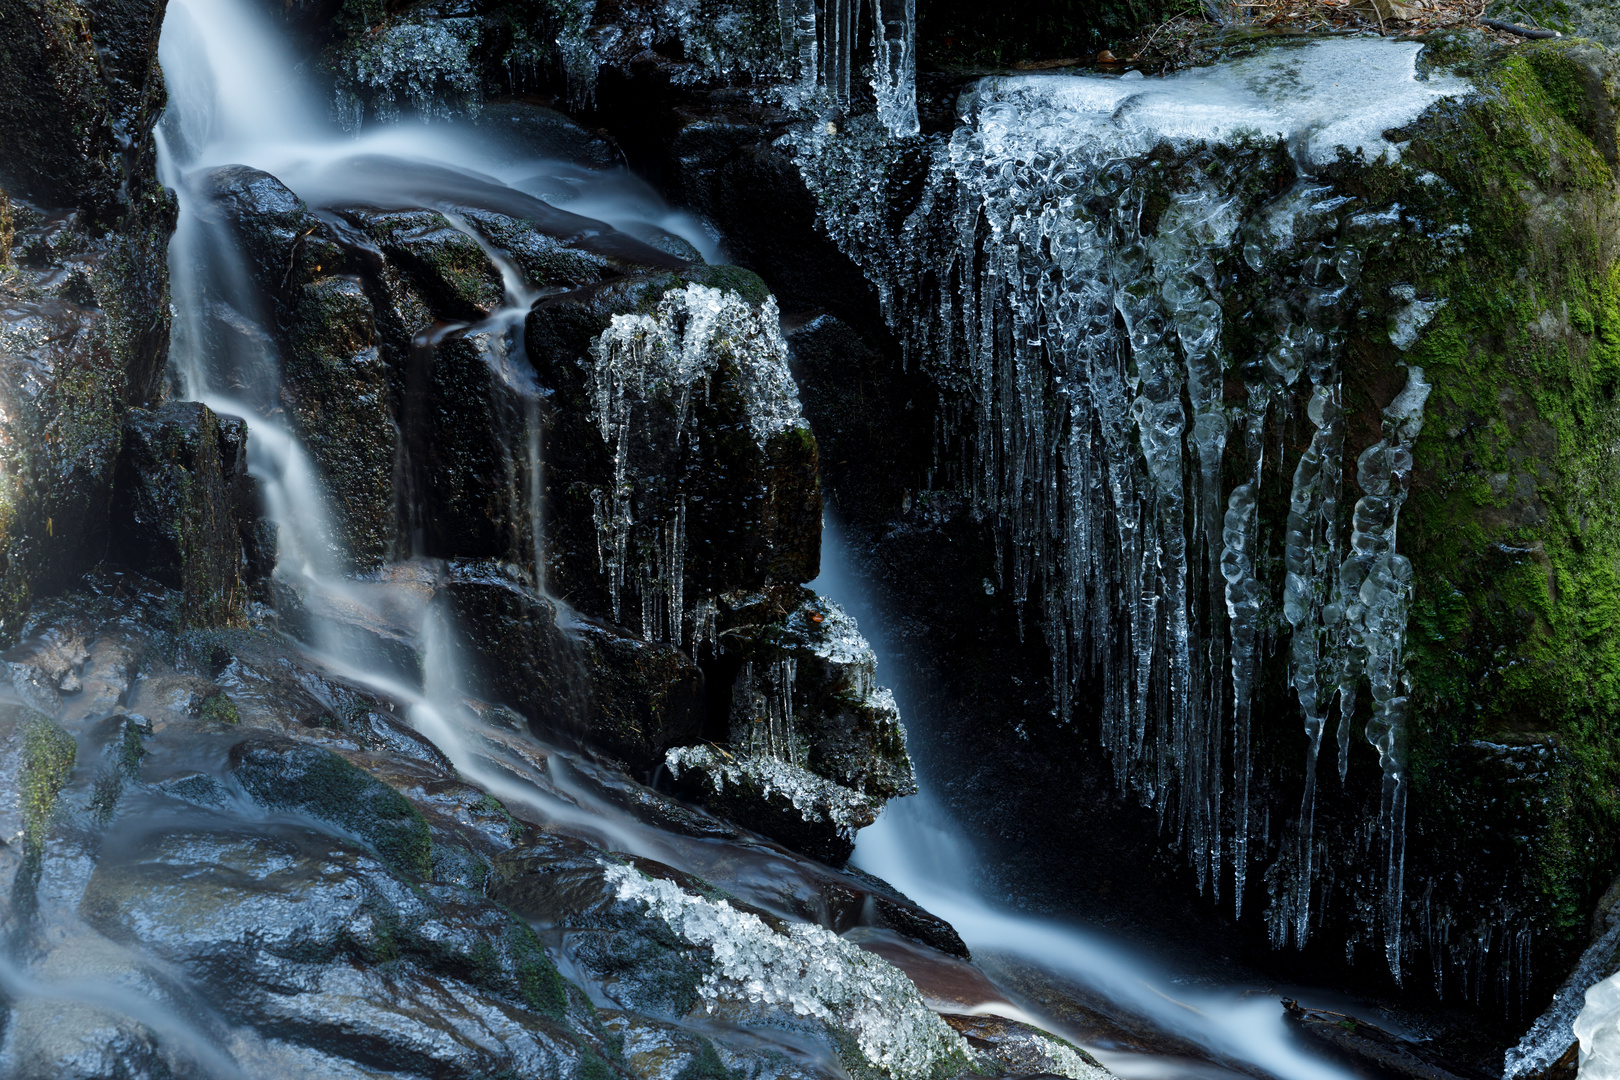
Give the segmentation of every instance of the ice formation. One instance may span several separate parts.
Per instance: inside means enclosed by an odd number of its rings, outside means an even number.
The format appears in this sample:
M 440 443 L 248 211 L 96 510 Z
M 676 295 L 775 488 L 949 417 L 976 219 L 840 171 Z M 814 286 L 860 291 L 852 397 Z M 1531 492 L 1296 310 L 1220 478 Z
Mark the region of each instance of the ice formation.
M 647 639 L 683 643 L 689 627 L 693 640 L 713 630 L 712 598 L 700 598 L 689 612 L 684 589 L 686 501 L 682 494 L 671 512 L 656 520 L 638 521 L 634 486 L 630 479 L 632 455 L 643 450 L 678 453 L 697 436 L 691 425 L 693 403 L 709 396 L 724 367 L 742 403 L 746 423 L 762 453 L 772 435 L 804 425 L 774 296 L 755 307 L 737 294 L 694 283 L 666 293 L 651 314 L 618 314 L 592 345 L 586 368 L 595 421 L 614 455 L 615 473 L 611 490 L 596 492 L 595 520 L 601 566 L 608 580 L 614 620 L 620 620 L 627 572 L 639 570 L 640 580 L 629 583 L 641 600 L 642 633 Z M 674 416 L 673 446 L 662 446 L 656 418 L 666 407 Z
M 477 20 L 465 18 L 447 18 L 426 22 L 405 21 L 389 27 L 344 55 L 338 62 L 334 111 L 340 123 L 351 130 L 360 128 L 365 118 L 368 97 L 376 119 L 386 122 L 398 119 L 402 101 L 424 119 L 448 119 L 463 111 L 477 114 L 481 105 L 481 84 L 470 54 L 478 46 L 480 31 Z
M 1567 1050 L 1576 1037 L 1574 1027 L 1590 992 L 1597 988 L 1620 947 L 1620 914 L 1610 908 L 1605 932 L 1584 952 L 1571 973 L 1553 996 L 1552 1003 L 1523 1036 L 1517 1045 L 1506 1052 L 1504 1063 L 1504 1080 L 1544 1075 Z M 1599 1075 L 1620 1077 L 1620 1069 Z M 1620 1008 L 1620 995 L 1616 995 L 1614 1005 Z M 1620 1055 L 1616 1055 L 1616 1064 L 1620 1064 Z
M 1390 965 L 1399 975 L 1404 805 L 1400 670 L 1411 566 L 1395 552 L 1395 525 L 1427 390 L 1419 369 L 1385 413 L 1384 439 L 1361 455 L 1361 498 L 1346 530 L 1341 479 L 1345 463 L 1340 340 L 1358 305 L 1362 253 L 1399 236 L 1400 209 L 1373 210 L 1313 178 L 1316 167 L 1345 153 L 1399 158 L 1387 137 L 1441 98 L 1469 90 L 1461 79 L 1416 76 L 1417 43 L 1339 39 L 1265 49 L 1250 58 L 1164 77 L 1028 76 L 986 78 L 962 97 L 957 131 L 934 145 L 921 195 L 900 214 L 872 178 L 908 152 L 874 125 L 787 135 L 830 233 L 871 279 L 908 356 L 966 401 L 967 421 L 943 434 L 941 483 L 960 483 L 999 531 L 1005 588 L 1045 626 L 1061 716 L 1070 716 L 1081 679 L 1102 687 L 1101 730 L 1120 788 L 1133 790 L 1181 835 L 1202 882 L 1219 894 L 1228 860 L 1239 911 L 1251 865 L 1249 709 L 1259 658 L 1284 633 L 1306 736 L 1309 780 L 1337 696 L 1341 717 L 1351 717 L 1358 677 L 1371 681 L 1375 716 L 1367 732 L 1384 766 L 1381 922 Z M 1275 938 L 1303 945 L 1311 928 L 1314 786 L 1282 858 L 1291 879 L 1266 912 Z M 1289 493 L 1283 593 L 1275 596 L 1258 561 L 1261 485 L 1281 467 Z M 1264 284 L 1253 353 L 1233 357 L 1224 342 L 1223 292 L 1238 259 Z M 1297 181 L 1278 195 L 1244 186 L 1279 139 L 1294 159 Z M 1395 345 L 1408 349 L 1437 303 L 1396 293 Z M 1311 442 L 1295 461 L 1283 461 L 1280 430 L 1303 406 Z M 1241 483 L 1223 494 L 1223 472 L 1235 459 Z M 1341 774 L 1349 747 L 1348 718 L 1339 728 Z M 1229 401 L 1224 381 L 1240 376 L 1244 397 Z
M 913 135 L 919 130 L 916 93 L 916 0 L 778 0 L 772 18 L 756 5 L 718 5 L 697 0 L 667 0 L 655 13 L 656 29 L 643 29 L 638 44 L 648 48 L 657 37 L 679 39 L 685 64 L 672 67 L 670 76 L 678 81 L 765 79 L 777 85 L 769 92 L 794 109 L 835 116 L 848 109 L 856 96 L 852 93 L 869 27 L 870 79 L 878 119 L 893 136 Z M 590 28 L 595 0 L 574 0 L 564 10 L 564 24 L 555 41 L 567 74 L 570 96 L 575 107 L 589 105 L 594 95 L 597 68 L 602 61 Z M 606 44 L 622 48 L 621 35 L 638 33 L 636 27 L 611 26 Z
M 766 752 L 752 752 L 739 756 L 725 755 L 709 746 L 671 748 L 666 755 L 666 766 L 677 779 L 684 770 L 695 770 L 707 775 L 720 794 L 727 784 L 756 790 L 767 800 L 778 794 L 786 799 L 805 822 L 829 822 L 851 841 L 858 830 L 873 821 L 874 813 L 871 801 L 858 793 L 815 774 L 803 767 Z
M 737 910 L 724 900 L 707 900 L 686 893 L 671 881 L 649 878 L 625 864 L 606 864 L 607 877 L 620 900 L 645 902 L 648 911 L 690 943 L 713 950 L 714 967 L 698 990 L 709 1011 L 765 1005 L 790 1009 L 799 1016 L 822 1020 L 849 1032 L 868 1066 L 896 1080 L 923 1080 L 968 1072 L 970 1053 L 965 1041 L 924 1004 L 915 986 L 899 969 L 818 926 L 795 923 L 778 934 L 754 914 Z
M 1620 973 L 1606 979 L 1586 991 L 1584 1005 L 1573 1022 L 1574 1033 L 1579 1042 L 1579 1075 L 1582 1080 L 1620 1080 Z

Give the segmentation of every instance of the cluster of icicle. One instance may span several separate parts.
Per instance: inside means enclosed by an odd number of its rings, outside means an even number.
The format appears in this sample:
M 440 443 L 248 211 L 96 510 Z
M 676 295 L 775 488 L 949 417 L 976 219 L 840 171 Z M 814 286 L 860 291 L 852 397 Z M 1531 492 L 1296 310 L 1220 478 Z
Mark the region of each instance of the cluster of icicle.
M 1291 108 L 1310 112 L 1314 87 L 1278 108 L 1241 99 L 1243 72 L 1225 72 L 1234 119 L 1177 98 L 1211 92 L 1193 77 L 1181 91 L 1167 79 L 1134 98 L 1144 79 L 987 79 L 963 98 L 963 124 L 934 151 L 926 186 L 897 235 L 871 175 L 900 152 L 878 129 L 790 135 L 830 233 L 865 268 L 908 352 L 973 410 L 959 480 L 1000 531 L 1003 587 L 1037 614 L 1048 637 L 1061 716 L 1083 678 L 1101 681 L 1101 731 L 1121 789 L 1133 789 L 1183 837 L 1200 880 L 1219 896 L 1226 858 L 1240 912 L 1250 863 L 1250 713 L 1258 663 L 1281 631 L 1291 635 L 1291 671 L 1307 734 L 1309 779 L 1297 830 L 1280 857 L 1294 871 L 1267 913 L 1275 938 L 1303 945 L 1310 931 L 1316 757 L 1334 697 L 1339 696 L 1341 778 L 1346 766 L 1359 677 L 1372 683 L 1373 717 L 1365 732 L 1383 762 L 1381 909 L 1387 960 L 1399 978 L 1406 780 L 1399 676 L 1412 568 L 1395 550 L 1396 526 L 1428 387 L 1419 368 L 1385 414 L 1383 438 L 1359 456 L 1360 495 L 1347 536 L 1340 513 L 1345 459 L 1340 338 L 1355 307 L 1362 250 L 1395 234 L 1399 217 L 1370 209 L 1311 179 L 1313 161 L 1334 148 L 1307 148 L 1296 184 L 1278 196 L 1245 204 L 1241 172 L 1260 163 L 1256 152 L 1217 154 L 1208 145 L 1244 134 L 1243 122 Z M 1231 357 L 1224 347 L 1220 261 L 1237 255 L 1266 280 L 1258 356 Z M 1258 497 L 1264 471 L 1292 465 L 1284 594 L 1274 596 L 1261 555 Z M 1385 96 L 1414 115 L 1442 91 L 1411 80 L 1414 53 L 1376 53 L 1359 45 L 1316 54 L 1328 79 L 1346 62 L 1393 65 Z M 1296 462 L 1283 462 L 1283 427 L 1304 399 L 1313 439 Z M 1375 140 L 1391 115 L 1369 98 L 1365 114 L 1337 120 L 1347 136 Z M 1434 309 L 1407 307 L 1391 339 L 1405 349 Z M 1234 367 L 1245 383 L 1241 402 L 1228 402 L 1223 382 Z M 1172 174 L 1146 151 L 1179 142 Z M 1177 138 L 1153 130 L 1162 124 L 1204 125 Z M 1242 481 L 1223 498 L 1230 452 Z
M 837 110 L 850 106 L 860 20 L 863 0 L 778 0 L 784 53 L 796 67 L 799 94 L 794 103 L 803 106 L 824 95 Z M 875 94 L 877 118 L 891 135 L 910 136 L 919 130 L 915 81 L 916 65 L 916 0 L 872 0 L 866 13 L 873 27 L 871 88 Z
M 819 926 L 797 923 L 777 932 L 752 913 L 739 911 L 724 899 L 711 900 L 689 895 L 671 881 L 650 878 L 623 864 L 606 864 L 607 877 L 621 901 L 639 901 L 687 942 L 712 950 L 714 964 L 698 991 L 709 1011 L 733 1015 L 757 1006 L 789 1008 L 799 1016 L 827 1021 L 851 1033 L 863 1060 L 846 1063 L 891 1078 L 941 1078 L 970 1071 L 971 1055 L 966 1042 L 925 1005 L 913 983 L 898 969 Z
M 745 5 L 699 3 L 694 0 L 666 0 L 657 15 L 661 31 L 681 39 L 683 56 L 696 65 L 701 78 L 731 81 L 743 75 L 778 83 L 775 92 L 787 106 L 813 113 L 842 113 L 854 100 L 852 89 L 859 65 L 863 20 L 871 25 L 870 79 L 878 118 L 893 136 L 913 135 L 919 130 L 916 91 L 916 0 L 778 0 L 776 18 L 779 41 L 763 35 L 758 11 Z M 591 24 L 595 0 L 582 0 L 564 8 L 564 25 L 555 42 L 566 69 L 571 103 L 582 108 L 593 101 L 599 59 L 592 43 Z
M 724 363 L 742 401 L 750 430 L 761 449 L 775 433 L 804 424 L 780 329 L 780 319 L 774 296 L 756 307 L 737 294 L 694 283 L 665 293 L 653 313 L 617 315 L 593 343 L 586 367 L 595 421 L 614 455 L 615 470 L 611 490 L 595 492 L 595 520 L 600 566 L 608 582 L 614 621 L 619 621 L 627 587 L 641 599 L 641 632 L 647 639 L 684 644 L 688 630 L 695 649 L 713 635 L 715 611 L 712 598 L 702 598 L 688 612 L 684 591 L 686 551 L 686 503 L 683 495 L 659 520 L 638 521 L 630 456 L 657 438 L 648 417 L 672 409 L 676 424 L 675 453 L 690 447 L 695 434 L 690 421 L 694 403 L 709 394 Z
M 336 117 L 345 128 L 358 131 L 365 119 L 368 99 L 376 121 L 387 123 L 399 119 L 402 102 L 423 119 L 449 119 L 463 112 L 476 115 L 482 104 L 480 80 L 471 56 L 481 37 L 476 19 L 444 18 L 431 21 L 405 21 L 389 27 L 353 46 L 338 59 L 334 111 Z

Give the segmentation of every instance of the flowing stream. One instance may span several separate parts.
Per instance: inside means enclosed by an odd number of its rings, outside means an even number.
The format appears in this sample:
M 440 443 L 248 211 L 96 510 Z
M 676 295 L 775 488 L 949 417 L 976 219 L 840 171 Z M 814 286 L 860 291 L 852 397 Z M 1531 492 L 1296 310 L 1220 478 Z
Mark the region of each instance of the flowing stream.
M 343 205 L 438 210 L 482 247 L 503 273 L 505 302 L 482 320 L 435 330 L 471 342 L 505 389 L 525 405 L 519 430 L 506 432 L 521 485 L 533 589 L 545 594 L 538 388 L 523 349 L 524 316 L 540 295 L 457 208 L 477 207 L 520 215 L 648 263 L 680 243 L 718 263 L 722 252 L 696 221 L 664 205 L 631 175 L 586 171 L 570 162 L 514 161 L 483 132 L 445 124 L 372 126 L 357 138 L 336 130 L 299 81 L 292 56 L 241 0 L 171 0 L 160 49 L 172 103 L 161 133 L 161 175 L 180 197 L 180 221 L 170 250 L 176 323 L 172 356 L 182 395 L 248 421 L 251 467 L 277 531 L 277 587 L 307 610 L 302 643 L 330 673 L 397 703 L 467 778 L 515 808 L 606 848 L 642 855 L 707 878 L 749 902 L 785 918 L 804 919 L 802 900 L 852 878 L 762 840 L 697 837 L 667 830 L 635 810 L 635 782 L 578 754 L 493 724 L 468 702 L 477 692 L 462 637 L 437 587 L 438 566 L 415 550 L 414 538 L 378 573 L 356 574 L 318 470 L 281 406 L 281 360 L 264 332 L 267 299 L 255 294 L 231 229 L 210 212 L 206 187 L 216 167 L 242 164 L 274 175 L 318 213 Z M 955 926 L 976 953 L 1016 957 L 1084 990 L 1091 999 L 1149 1029 L 1202 1050 L 1203 1062 L 1097 1048 L 1098 1057 L 1123 1077 L 1246 1075 L 1294 1080 L 1336 1080 L 1349 1074 L 1305 1049 L 1287 1029 L 1274 996 L 1185 989 L 1153 961 L 1093 931 L 1003 909 L 963 884 L 975 855 L 925 792 L 898 802 L 860 836 L 855 862 Z M 259 1075 L 143 998 L 109 987 L 42 982 L 0 965 L 0 988 L 6 995 L 73 1001 L 128 1015 L 182 1045 L 195 1045 L 197 1064 L 210 1076 Z M 956 1000 L 955 1010 L 999 1012 L 1063 1031 L 1052 1004 L 1007 992 L 979 971 L 973 1000 Z M 879 618 L 853 587 L 837 531 L 824 532 L 823 577 L 811 586 L 858 612 L 871 636 Z M 934 960 L 857 929 L 848 932 L 926 983 Z M 378 647 L 379 627 L 413 647 L 415 663 L 390 660 Z M 891 56 L 887 77 L 898 86 L 909 78 L 910 54 Z M 398 486 L 402 521 L 417 513 L 406 481 Z M 927 717 L 910 716 L 911 737 L 927 739 Z

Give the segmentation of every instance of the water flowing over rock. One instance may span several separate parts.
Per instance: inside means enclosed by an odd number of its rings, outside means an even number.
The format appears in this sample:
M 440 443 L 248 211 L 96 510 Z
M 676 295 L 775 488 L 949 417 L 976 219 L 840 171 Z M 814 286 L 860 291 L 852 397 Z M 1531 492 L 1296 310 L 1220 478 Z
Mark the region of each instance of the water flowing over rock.
M 913 0 L 458 0 L 454 3 L 0 0 L 0 68 L 18 87 L 0 117 L 0 563 L 0 1073 L 21 1077 L 545 1076 L 563 1080 L 917 1080 L 1041 1074 L 1096 1080 L 1163 1069 L 1335 1078 L 1231 958 L 1181 980 L 1087 927 L 1058 923 L 1125 881 L 1115 908 L 1177 906 L 1270 975 L 1299 966 L 1368 987 L 1348 965 L 1372 953 L 1383 1007 L 1454 995 L 1528 1016 L 1620 844 L 1606 722 L 1620 704 L 1610 652 L 1620 496 L 1613 56 L 1584 41 L 1491 52 L 1467 34 L 1406 41 L 1228 36 L 1220 63 L 1176 73 L 918 74 Z M 1588 953 L 1511 1058 L 1516 1074 L 1572 1068 L 1571 1011 L 1592 1069 L 1601 1068 L 1613 928 L 1597 927 Z M 1445 1060 L 1347 1016 L 1287 1006 L 1304 1031 L 1361 1059 L 1454 1076 Z M 998 834 L 969 844 L 932 805 L 943 793 Z M 1002 852 L 1033 843 L 1059 875 L 1009 873 Z M 822 527 L 828 489 L 864 554 Z M 1140 833 L 1067 846 L 1108 815 Z

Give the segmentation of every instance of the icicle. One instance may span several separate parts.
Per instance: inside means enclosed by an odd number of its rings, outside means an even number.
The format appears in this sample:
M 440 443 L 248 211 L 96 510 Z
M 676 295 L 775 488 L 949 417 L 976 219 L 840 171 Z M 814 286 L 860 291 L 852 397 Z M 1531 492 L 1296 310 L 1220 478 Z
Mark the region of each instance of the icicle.
M 1402 976 L 1401 946 L 1406 796 L 1405 698 L 1401 685 L 1402 651 L 1411 592 L 1412 568 L 1409 560 L 1395 551 L 1398 514 L 1405 497 L 1412 466 L 1411 448 L 1422 428 L 1422 410 L 1431 389 L 1420 367 L 1411 366 L 1404 389 L 1383 412 L 1383 439 L 1365 450 L 1358 460 L 1357 481 L 1365 495 L 1355 505 L 1350 554 L 1341 566 L 1339 582 L 1351 648 L 1369 682 L 1374 705 L 1365 736 L 1378 751 L 1383 776 L 1380 820 L 1382 840 L 1382 919 L 1387 963 L 1398 982 Z
M 874 52 L 872 86 L 876 97 L 878 118 L 893 136 L 915 135 L 919 129 L 916 94 L 916 0 L 873 0 Z

